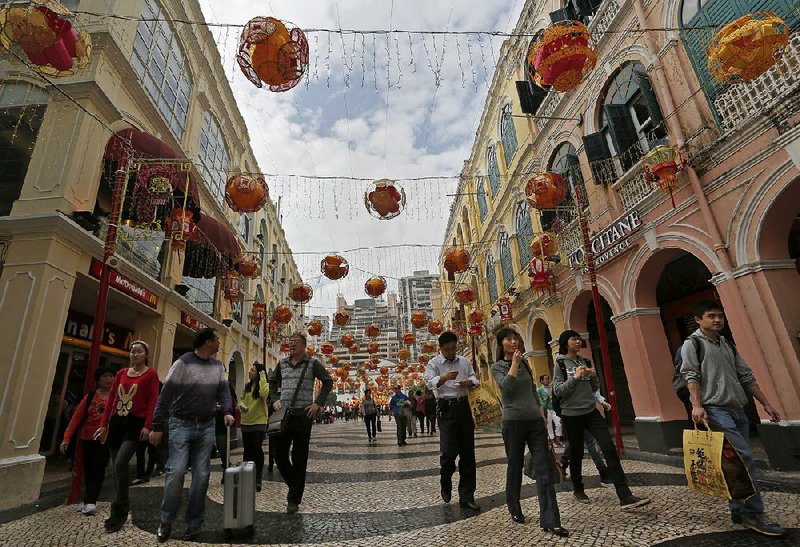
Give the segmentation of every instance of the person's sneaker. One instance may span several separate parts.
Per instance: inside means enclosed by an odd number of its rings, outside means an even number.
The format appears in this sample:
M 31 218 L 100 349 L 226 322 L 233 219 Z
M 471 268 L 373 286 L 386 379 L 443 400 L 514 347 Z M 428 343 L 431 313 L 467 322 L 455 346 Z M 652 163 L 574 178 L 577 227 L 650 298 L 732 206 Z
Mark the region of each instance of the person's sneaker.
M 649 504 L 650 500 L 646 498 L 642 498 L 632 495 L 620 501 L 621 510 L 625 511 L 629 510 Z
M 297 513 L 299 509 L 299 505 L 296 503 L 289 502 L 287 505 L 286 512 L 291 514 L 292 513 Z
M 731 513 L 731 519 L 734 524 L 741 524 L 742 520 L 741 513 L 737 511 Z
M 613 482 L 608 476 L 602 475 L 600 477 L 600 483 L 601 487 L 605 487 L 613 485 Z
M 767 522 L 763 514 L 740 514 L 741 524 L 750 529 L 763 535 L 774 537 L 782 536 L 786 533 L 782 527 L 775 523 Z
M 579 502 L 585 504 L 589 504 L 590 500 L 588 496 L 583 492 L 574 492 L 573 495 L 574 499 Z
M 82 514 L 87 516 L 91 516 L 96 514 L 96 504 L 86 504 L 83 508 L 81 512 Z
M 76 512 L 82 513 L 85 507 L 85 504 L 77 504 L 76 507 Z

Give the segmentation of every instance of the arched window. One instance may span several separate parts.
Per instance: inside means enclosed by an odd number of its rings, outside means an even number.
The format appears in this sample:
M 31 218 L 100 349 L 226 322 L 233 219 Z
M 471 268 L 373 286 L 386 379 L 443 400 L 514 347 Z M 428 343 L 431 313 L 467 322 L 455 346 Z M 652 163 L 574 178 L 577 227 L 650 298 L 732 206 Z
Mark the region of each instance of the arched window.
M 582 198 L 584 209 L 588 209 L 588 198 L 584 180 L 580 168 L 576 149 L 570 142 L 564 142 L 557 147 L 550 163 L 549 171 L 562 175 L 571 186 L 567 196 L 558 212 L 545 211 L 542 215 L 542 223 L 546 228 L 551 226 L 553 221 L 557 218 L 568 224 L 576 217 L 575 209 L 577 201 L 573 191 L 580 191 Z
M 265 262 L 266 258 L 266 250 L 268 243 L 268 230 L 266 220 L 262 219 L 260 223 L 259 236 L 258 235 L 259 243 L 259 257 L 262 264 L 262 273 L 267 266 Z
M 225 203 L 224 198 L 229 162 L 229 157 L 221 130 L 219 126 L 209 111 L 204 114 L 204 121 L 200 137 L 200 148 L 199 155 L 201 172 L 211 194 L 221 206 Z
M 180 141 L 184 133 L 192 89 L 192 83 L 186 60 L 175 34 L 167 21 L 167 16 L 162 11 L 155 0 L 145 0 L 142 16 L 142 20 L 138 23 L 133 49 L 131 64 L 143 87 L 159 111 L 175 137 Z
M 486 262 L 486 280 L 488 288 L 489 298 L 491 306 L 497 300 L 498 296 L 497 279 L 495 265 L 493 257 L 489 255 Z
M 497 156 L 496 145 L 491 145 L 487 150 L 487 163 L 488 175 L 490 180 L 491 194 L 493 199 L 500 190 L 501 182 L 501 178 Z
M 517 204 L 515 215 L 515 224 L 517 235 L 517 240 L 519 251 L 521 264 L 525 267 L 531 260 L 530 244 L 533 234 L 532 222 L 527 203 L 523 201 Z
M 500 232 L 500 257 L 503 280 L 503 289 L 506 290 L 512 286 L 514 279 L 514 273 L 512 257 L 510 246 L 510 239 L 509 234 L 505 232 Z
M 504 154 L 504 159 L 506 167 L 508 168 L 517 150 L 518 144 L 517 136 L 512 114 L 512 103 L 504 105 L 501 112 L 500 131 Z
M 488 208 L 486 196 L 485 183 L 484 177 L 481 176 L 476 178 L 476 194 L 479 212 L 480 219 L 481 223 L 486 217 L 488 212 Z

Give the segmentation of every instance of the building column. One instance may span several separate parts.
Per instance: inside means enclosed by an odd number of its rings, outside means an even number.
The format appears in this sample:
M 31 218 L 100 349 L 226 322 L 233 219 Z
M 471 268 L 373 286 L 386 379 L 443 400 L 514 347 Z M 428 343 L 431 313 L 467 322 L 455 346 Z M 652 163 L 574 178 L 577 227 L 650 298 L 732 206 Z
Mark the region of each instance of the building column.
M 176 326 L 180 321 L 180 310 L 168 301 L 165 301 L 162 315 L 155 317 L 140 317 L 135 324 L 135 331 L 137 338 L 146 342 L 150 349 L 149 363 L 151 367 L 156 369 L 161 380 L 165 379 L 169 370 L 173 363 L 173 349 L 176 330 Z
M 49 404 L 48 396 L 58 359 L 62 333 L 70 303 L 81 254 L 81 248 L 54 231 L 14 236 L 0 278 L 0 317 L 7 318 L 0 332 L 0 345 L 5 353 L 0 371 L 2 394 L 0 401 L 0 492 L 0 511 L 35 501 L 39 495 L 46 459 L 38 453 L 42 431 Z
M 625 371 L 636 416 L 634 424 L 640 451 L 667 453 L 669 449 L 682 446 L 682 432 L 687 422 L 686 410 L 674 392 L 672 386 L 673 363 L 660 314 L 660 308 L 637 308 L 613 317 L 623 359 Z

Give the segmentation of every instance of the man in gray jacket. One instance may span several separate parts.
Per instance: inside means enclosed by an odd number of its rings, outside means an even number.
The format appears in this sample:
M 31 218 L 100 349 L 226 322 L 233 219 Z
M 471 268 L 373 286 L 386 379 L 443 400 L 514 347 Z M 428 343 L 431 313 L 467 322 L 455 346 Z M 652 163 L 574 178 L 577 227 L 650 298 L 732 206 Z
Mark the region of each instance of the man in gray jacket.
M 695 423 L 705 423 L 714 430 L 724 432 L 726 438 L 737 451 L 746 464 L 757 493 L 744 503 L 734 500 L 729 501 L 732 520 L 766 536 L 782 536 L 785 532 L 780 526 L 765 519 L 763 501 L 758 491 L 754 461 L 749 441 L 749 422 L 744 410 L 747 400 L 746 389 L 763 405 L 765 412 L 773 422 L 780 422 L 780 415 L 769 403 L 757 384 L 752 371 L 738 353 L 733 345 L 720 334 L 725 324 L 724 312 L 719 304 L 707 300 L 697 304 L 694 310 L 694 318 L 699 328 L 684 343 L 681 350 L 682 363 L 681 372 L 687 381 L 692 407 L 692 418 Z

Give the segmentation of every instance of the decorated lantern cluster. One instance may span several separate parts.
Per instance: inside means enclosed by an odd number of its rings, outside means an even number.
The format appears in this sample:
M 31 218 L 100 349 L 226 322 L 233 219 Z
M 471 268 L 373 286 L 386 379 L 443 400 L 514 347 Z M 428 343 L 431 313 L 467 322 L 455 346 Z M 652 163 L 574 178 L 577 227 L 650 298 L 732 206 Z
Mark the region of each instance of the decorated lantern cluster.
M 71 75 L 86 66 L 90 57 L 92 46 L 91 38 L 85 30 L 76 30 L 69 19 L 75 16 L 59 2 L 54 0 L 40 0 L 37 6 L 29 5 L 0 8 L 0 42 L 4 48 L 10 50 L 15 46 L 20 48 L 30 63 L 30 68 L 51 77 L 62 77 Z
M 313 296 L 313 289 L 308 284 L 301 282 L 291 285 L 289 292 L 289 297 L 293 302 L 304 304 L 309 302 Z
M 663 192 L 669 192 L 673 208 L 676 206 L 673 194 L 673 189 L 679 185 L 678 175 L 685 168 L 686 162 L 679 153 L 671 146 L 665 144 L 655 147 L 643 157 L 645 178 L 651 183 L 655 182 Z
M 253 325 L 258 326 L 262 325 L 266 317 L 266 312 L 267 308 L 266 303 L 261 302 L 253 303 L 250 318 Z
M 229 178 L 226 184 L 225 191 L 225 199 L 229 207 L 236 212 L 242 213 L 255 212 L 259 210 L 266 204 L 269 194 L 267 185 L 263 178 L 259 177 L 252 177 L 245 175 L 234 175 Z
M 444 251 L 444 265 L 445 270 L 452 274 L 465 272 L 469 267 L 471 260 L 470 252 L 463 248 L 454 247 L 450 247 Z
M 366 190 L 364 198 L 366 206 L 371 215 L 382 220 L 387 220 L 392 219 L 399 215 L 406 203 L 406 198 L 404 190 L 396 186 L 395 182 L 388 179 L 381 179 L 374 182 L 374 190 Z
M 185 248 L 187 242 L 195 232 L 196 226 L 192 218 L 194 213 L 189 210 L 185 210 L 181 208 L 174 208 L 167 220 L 165 233 L 166 237 L 170 239 L 174 248 L 178 250 Z
M 261 265 L 259 259 L 253 255 L 249 254 L 245 254 L 236 258 L 234 262 L 234 270 L 238 272 L 242 276 L 251 279 L 255 279 L 260 275 L 261 269 Z
M 454 297 L 457 303 L 465 305 L 472 303 L 475 299 L 475 294 L 472 288 L 464 286 L 457 289 L 454 294 Z
M 223 281 L 223 288 L 224 298 L 229 301 L 237 301 L 241 296 L 241 275 L 234 271 L 226 271 Z
M 386 290 L 387 286 L 385 278 L 381 276 L 372 277 L 365 282 L 365 291 L 367 295 L 373 298 L 377 298 L 381 296 Z
M 344 278 L 349 273 L 349 265 L 346 259 L 339 255 L 327 255 L 321 262 L 321 272 L 327 279 L 336 280 Z
M 726 25 L 715 34 L 708 50 L 708 70 L 723 83 L 738 83 L 754 79 L 770 69 L 782 56 L 788 44 L 789 30 L 784 20 L 769 12 L 756 12 L 745 15 Z
M 563 202 L 567 195 L 568 187 L 567 183 L 561 175 L 551 172 L 544 172 L 535 174 L 527 183 L 525 189 L 526 198 L 529 205 L 534 208 L 539 209 L 553 209 L 559 206 Z
M 248 22 L 241 34 L 237 61 L 244 75 L 259 88 L 266 84 L 272 92 L 284 92 L 296 86 L 307 69 L 308 61 L 308 44 L 304 33 L 298 28 L 288 29 L 285 23 L 272 17 L 255 17 Z
M 335 324 L 341 327 L 349 325 L 352 319 L 350 312 L 344 309 L 341 309 L 334 313 L 333 319 Z
M 427 325 L 429 321 L 428 316 L 426 312 L 421 310 L 413 312 L 411 318 L 410 322 L 414 328 L 419 329 L 423 328 Z
M 549 267 L 547 262 L 540 257 L 533 257 L 529 263 L 528 268 L 528 275 L 530 279 L 530 287 L 536 290 L 543 291 L 552 288 L 554 279 L 551 269 Z
M 287 306 L 280 306 L 275 309 L 273 315 L 273 319 L 281 324 L 288 324 L 291 320 L 293 316 L 291 309 Z
M 558 253 L 559 249 L 558 239 L 552 232 L 542 232 L 533 236 L 530 243 L 531 255 L 534 257 L 545 259 Z
M 322 333 L 323 327 L 322 323 L 318 320 L 312 320 L 307 327 L 307 331 L 309 335 L 314 336 L 318 336 Z
M 547 29 L 540 40 L 531 45 L 528 54 L 528 67 L 533 73 L 529 75 L 540 86 L 551 86 L 560 92 L 565 92 L 574 88 L 582 82 L 584 77 L 594 66 L 596 62 L 596 56 L 594 52 L 589 46 L 589 31 L 585 25 L 577 21 L 560 21 Z

